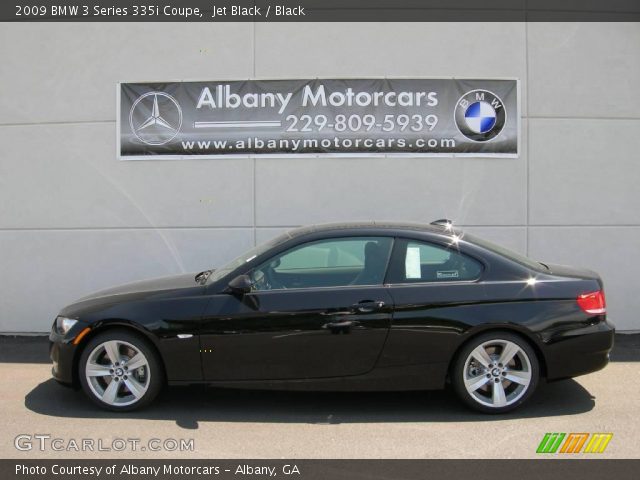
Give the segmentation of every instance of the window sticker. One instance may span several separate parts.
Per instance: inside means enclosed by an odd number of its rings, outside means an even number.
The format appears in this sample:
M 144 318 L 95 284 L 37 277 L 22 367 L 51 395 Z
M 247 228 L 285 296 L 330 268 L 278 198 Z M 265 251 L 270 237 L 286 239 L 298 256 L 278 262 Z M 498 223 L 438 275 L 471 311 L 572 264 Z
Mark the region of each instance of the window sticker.
M 420 247 L 407 247 L 405 262 L 405 279 L 421 279 L 421 270 Z
M 452 279 L 459 278 L 459 271 L 457 270 L 451 270 L 447 271 L 437 271 L 436 275 L 437 279 Z

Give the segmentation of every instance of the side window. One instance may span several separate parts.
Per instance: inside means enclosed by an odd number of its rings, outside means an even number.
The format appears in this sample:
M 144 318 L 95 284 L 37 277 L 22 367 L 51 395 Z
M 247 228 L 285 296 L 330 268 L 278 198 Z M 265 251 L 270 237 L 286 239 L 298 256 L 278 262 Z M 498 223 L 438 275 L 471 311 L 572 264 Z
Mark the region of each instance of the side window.
M 394 266 L 392 282 L 396 283 L 441 282 L 477 280 L 482 271 L 482 266 L 478 261 L 459 252 L 454 249 L 428 243 L 413 241 L 406 241 L 400 246 L 399 264 Z
M 277 272 L 288 272 L 298 270 L 324 268 L 345 268 L 349 267 L 358 268 L 363 268 L 365 261 L 362 240 L 356 240 L 354 241 L 332 241 L 313 244 L 294 250 L 280 257 L 280 261 L 278 266 L 273 269 Z
M 312 242 L 296 247 L 265 262 L 251 272 L 255 290 L 266 290 L 296 288 L 335 287 L 355 285 L 375 285 L 382 284 L 393 241 L 391 237 L 345 237 Z

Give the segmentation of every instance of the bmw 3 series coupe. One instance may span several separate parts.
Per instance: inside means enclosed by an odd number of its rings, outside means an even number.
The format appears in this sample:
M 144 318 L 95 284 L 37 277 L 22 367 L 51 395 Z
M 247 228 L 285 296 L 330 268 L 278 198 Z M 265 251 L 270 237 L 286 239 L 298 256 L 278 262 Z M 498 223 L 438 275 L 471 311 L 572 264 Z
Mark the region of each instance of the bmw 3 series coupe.
M 465 405 L 482 412 L 497 413 L 513 410 L 528 399 L 541 381 L 564 379 L 599 370 L 607 364 L 615 330 L 607 320 L 602 278 L 586 269 L 540 263 L 454 228 L 444 219 L 429 225 L 374 222 L 324 225 L 298 228 L 255 248 L 218 269 L 132 283 L 95 293 L 62 309 L 50 332 L 50 354 L 53 361 L 53 376 L 62 383 L 80 387 L 98 406 L 122 412 L 149 404 L 165 385 L 204 383 L 222 387 L 350 391 L 441 389 L 450 384 Z

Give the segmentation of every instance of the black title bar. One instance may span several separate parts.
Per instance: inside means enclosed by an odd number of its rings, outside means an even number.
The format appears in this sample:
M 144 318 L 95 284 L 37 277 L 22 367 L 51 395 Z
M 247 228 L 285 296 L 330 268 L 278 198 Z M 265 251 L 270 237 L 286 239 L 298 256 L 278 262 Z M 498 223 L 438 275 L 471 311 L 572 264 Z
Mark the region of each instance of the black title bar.
M 580 480 L 603 479 L 630 480 L 636 478 L 640 460 L 597 460 L 575 459 L 555 460 L 551 459 L 537 460 L 301 460 L 242 459 L 232 460 L 128 460 L 124 459 L 110 460 L 33 460 L 2 459 L 0 463 L 0 476 L 3 480 L 18 479 L 103 479 L 114 480 L 135 478 L 139 479 L 170 480 L 193 478 L 227 480 L 264 479 L 272 477 L 295 480 L 456 480 L 503 480 L 512 479 L 516 471 L 518 480 Z
M 177 21 L 194 22 L 298 22 L 302 21 L 323 22 L 405 22 L 472 21 L 476 22 L 563 21 L 620 21 L 633 22 L 640 21 L 640 2 L 636 0 L 250 0 L 162 0 L 158 1 L 150 0 L 16 0 L 0 3 L 0 21 L 45 21 L 49 22 L 64 21 L 173 22 Z

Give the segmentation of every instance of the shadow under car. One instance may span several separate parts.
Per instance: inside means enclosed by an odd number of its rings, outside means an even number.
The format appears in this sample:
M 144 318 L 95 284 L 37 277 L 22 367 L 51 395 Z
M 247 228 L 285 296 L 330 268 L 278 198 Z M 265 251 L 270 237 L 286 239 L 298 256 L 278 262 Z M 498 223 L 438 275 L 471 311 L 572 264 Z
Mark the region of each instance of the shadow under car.
M 461 404 L 450 389 L 438 391 L 382 392 L 303 392 L 230 389 L 195 386 L 165 388 L 155 403 L 142 410 L 129 412 L 114 412 L 106 411 L 93 404 L 81 391 L 65 387 L 50 379 L 38 385 L 25 396 L 25 407 L 35 413 L 56 417 L 110 419 L 174 420 L 179 427 L 197 430 L 199 422 L 260 422 L 320 424 L 406 422 L 456 422 L 489 421 L 580 414 L 594 409 L 595 398 L 582 386 L 572 379 L 547 384 L 541 383 L 535 395 L 518 410 L 498 416 L 474 413 Z

